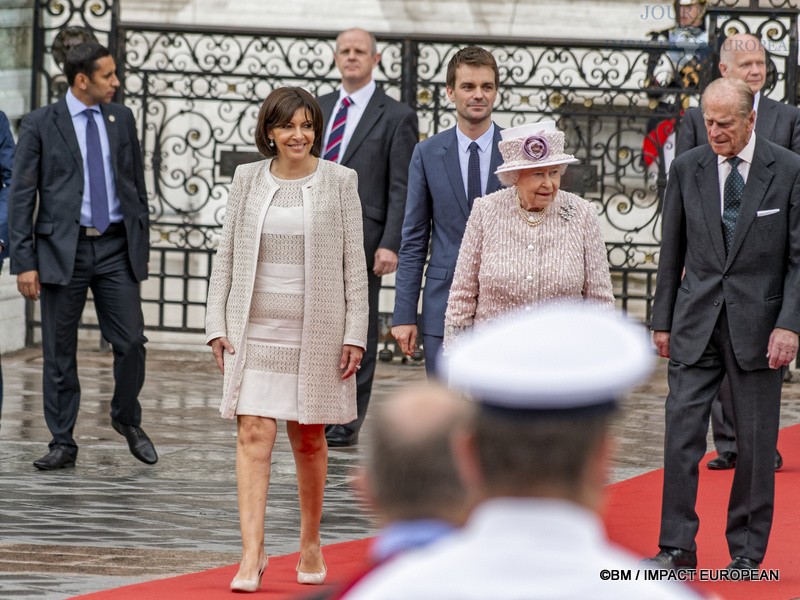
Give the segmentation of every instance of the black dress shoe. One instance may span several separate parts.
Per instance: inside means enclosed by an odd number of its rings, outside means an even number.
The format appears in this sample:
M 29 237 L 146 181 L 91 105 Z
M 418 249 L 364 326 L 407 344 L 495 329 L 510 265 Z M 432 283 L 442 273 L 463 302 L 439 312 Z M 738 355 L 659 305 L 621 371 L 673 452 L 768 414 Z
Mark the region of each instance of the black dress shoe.
M 154 464 L 159 460 L 155 449 L 150 439 L 141 427 L 125 425 L 112 419 L 112 425 L 115 430 L 126 438 L 131 454 L 139 460 L 147 464 Z
M 775 471 L 779 471 L 782 468 L 783 464 L 783 459 L 779 451 L 776 448 L 774 467 Z
M 663 547 L 655 557 L 642 560 L 640 564 L 643 568 L 660 569 L 671 569 L 675 570 L 690 569 L 696 569 L 697 563 L 696 553 L 678 548 Z
M 346 447 L 358 445 L 358 431 L 352 430 L 343 425 L 333 425 L 326 433 L 326 439 L 329 447 Z
M 707 468 L 714 470 L 727 470 L 735 468 L 737 457 L 737 453 L 729 451 L 722 451 L 718 456 L 707 463 Z
M 41 470 L 55 470 L 63 468 L 71 468 L 75 466 L 75 458 L 69 452 L 66 446 L 61 445 L 57 445 L 43 457 L 33 462 L 34 466 Z
M 745 571 L 758 570 L 760 565 L 755 560 L 745 557 L 734 557 L 730 564 L 726 568 L 726 570 L 731 571 Z

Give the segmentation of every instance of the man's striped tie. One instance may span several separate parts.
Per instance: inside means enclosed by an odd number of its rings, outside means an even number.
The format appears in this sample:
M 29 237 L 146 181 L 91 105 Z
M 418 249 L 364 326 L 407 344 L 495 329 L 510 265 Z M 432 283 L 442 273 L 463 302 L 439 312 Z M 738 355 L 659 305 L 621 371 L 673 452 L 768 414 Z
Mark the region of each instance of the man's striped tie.
M 346 124 L 348 108 L 352 102 L 349 97 L 343 98 L 341 106 L 335 117 L 324 153 L 323 158 L 330 161 L 338 162 L 344 133 Z

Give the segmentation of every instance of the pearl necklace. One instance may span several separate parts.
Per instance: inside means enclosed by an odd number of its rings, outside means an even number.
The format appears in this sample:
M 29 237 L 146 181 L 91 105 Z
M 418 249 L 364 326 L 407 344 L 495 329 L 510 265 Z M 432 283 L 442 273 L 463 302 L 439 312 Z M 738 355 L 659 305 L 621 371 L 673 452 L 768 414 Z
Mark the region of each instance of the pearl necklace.
M 537 213 L 529 211 L 523 208 L 520 197 L 517 191 L 518 205 L 518 211 L 524 222 L 531 227 L 538 227 L 544 220 L 549 208 L 549 205 Z

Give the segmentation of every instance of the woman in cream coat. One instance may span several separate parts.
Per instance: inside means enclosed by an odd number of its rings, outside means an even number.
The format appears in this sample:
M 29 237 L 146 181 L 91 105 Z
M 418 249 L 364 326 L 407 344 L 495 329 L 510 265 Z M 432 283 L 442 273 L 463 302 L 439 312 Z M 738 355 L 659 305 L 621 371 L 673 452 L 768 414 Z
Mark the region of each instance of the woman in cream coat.
M 221 412 L 224 418 L 237 418 L 237 482 L 243 551 L 239 570 L 230 588 L 239 591 L 257 591 L 268 561 L 264 549 L 264 517 L 272 451 L 277 431 L 276 419 L 285 420 L 296 465 L 301 516 L 300 559 L 297 570 L 299 583 L 323 583 L 326 573 L 319 535 L 327 462 L 324 423 L 346 423 L 356 418 L 355 377 L 366 344 L 367 328 L 367 286 L 360 205 L 355 171 L 319 158 L 323 131 L 321 111 L 312 96 L 300 88 L 276 88 L 260 107 L 255 144 L 268 160 L 237 167 L 230 191 L 224 225 L 210 282 L 206 321 L 207 339 L 224 378 Z

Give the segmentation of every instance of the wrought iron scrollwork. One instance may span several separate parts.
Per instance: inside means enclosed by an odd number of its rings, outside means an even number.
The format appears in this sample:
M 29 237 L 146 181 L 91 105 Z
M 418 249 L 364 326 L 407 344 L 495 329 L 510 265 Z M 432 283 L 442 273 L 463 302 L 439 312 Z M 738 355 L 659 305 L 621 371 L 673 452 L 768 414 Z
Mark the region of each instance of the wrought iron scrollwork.
M 418 113 L 421 139 L 455 125 L 455 115 L 446 94 L 445 73 L 448 60 L 462 46 L 476 43 L 490 50 L 498 61 L 502 80 L 492 118 L 503 127 L 552 118 L 566 134 L 567 150 L 582 161 L 568 170 L 564 185 L 596 206 L 608 244 L 609 260 L 624 303 L 635 297 L 645 302 L 647 315 L 658 254 L 660 205 L 666 180 L 666 162 L 675 145 L 670 136 L 684 108 L 695 103 L 712 71 L 708 63 L 695 63 L 690 70 L 682 69 L 684 54 L 666 41 L 639 42 L 445 37 L 388 35 L 378 40 L 382 57 L 374 75 L 388 95 L 411 103 Z M 318 96 L 336 89 L 340 78 L 334 62 L 335 34 L 192 26 L 118 23 L 118 3 L 111 0 L 37 0 L 37 56 L 35 76 L 46 90 L 40 101 L 49 102 L 58 95 L 59 66 L 55 56 L 64 49 L 64 28 L 79 27 L 116 50 L 118 66 L 124 80 L 123 99 L 137 117 L 145 159 L 152 223 L 152 243 L 162 259 L 174 252 L 196 253 L 196 262 L 207 267 L 221 230 L 233 166 L 239 161 L 257 159 L 253 142 L 259 105 L 274 87 L 297 84 Z M 796 98 L 796 0 L 746 1 L 712 0 L 709 5 L 710 46 L 732 31 L 750 31 L 766 42 L 772 64 L 769 94 L 774 98 Z

